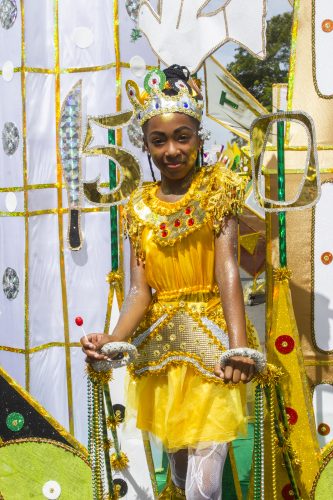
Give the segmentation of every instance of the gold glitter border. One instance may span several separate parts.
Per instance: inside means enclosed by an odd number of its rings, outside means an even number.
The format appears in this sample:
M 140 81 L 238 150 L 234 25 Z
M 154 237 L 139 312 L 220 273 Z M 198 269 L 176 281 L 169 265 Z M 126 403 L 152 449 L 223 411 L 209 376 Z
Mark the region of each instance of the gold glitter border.
M 9 346 L 0 346 L 0 351 L 4 351 L 17 353 L 22 354 L 31 354 L 37 352 L 54 347 L 65 347 L 66 345 L 64 342 L 62 342 L 54 341 L 31 348 L 27 349 L 17 348 Z M 70 348 L 77 347 L 82 347 L 80 343 L 78 342 L 70 342 L 68 345 Z
M 294 80 L 295 78 L 296 56 L 296 45 L 298 33 L 298 25 L 299 21 L 298 19 L 300 4 L 300 0 L 294 0 L 293 9 L 293 18 L 291 34 L 291 46 L 289 66 L 288 90 L 287 105 L 287 111 L 292 111 L 293 107 Z M 285 145 L 288 146 L 290 139 L 290 130 L 291 124 L 289 121 L 286 125 Z
M 153 461 L 153 457 L 149 437 L 149 433 L 146 431 L 141 431 L 143 442 L 149 473 L 150 478 L 152 487 L 153 489 L 154 499 L 158 499 L 158 490 L 155 472 L 155 466 Z
M 66 74 L 86 72 L 90 72 L 103 71 L 111 69 L 116 68 L 116 62 L 112 62 L 105 65 L 86 67 L 79 67 L 59 68 L 59 74 Z M 56 69 L 37 67 L 22 66 L 14 67 L 14 73 L 26 72 L 27 73 L 56 74 Z M 119 66 L 123 68 L 130 68 L 130 64 L 123 62 L 119 62 Z M 155 68 L 156 66 L 146 65 L 147 72 L 148 71 Z M 2 70 L 0 70 L 0 77 L 2 74 Z M 23 2 L 23 0 L 20 1 Z
M 24 254 L 24 332 L 25 354 L 25 387 L 28 392 L 30 388 L 30 358 L 29 354 L 30 340 L 29 317 L 29 219 L 27 215 L 28 207 L 28 191 L 25 189 L 28 183 L 27 156 L 26 140 L 27 136 L 26 123 L 27 123 L 26 108 L 26 75 L 24 69 L 26 60 L 25 45 L 25 19 L 24 0 L 20 0 L 21 14 L 21 62 L 22 66 L 21 79 L 21 93 L 22 115 L 22 135 L 23 173 L 24 207 L 24 239 L 25 243 Z

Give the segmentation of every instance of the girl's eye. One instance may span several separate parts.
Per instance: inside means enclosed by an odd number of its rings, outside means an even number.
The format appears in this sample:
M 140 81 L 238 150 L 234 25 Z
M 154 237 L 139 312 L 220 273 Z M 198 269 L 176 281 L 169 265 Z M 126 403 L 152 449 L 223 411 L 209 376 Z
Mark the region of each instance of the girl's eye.
M 190 137 L 186 135 L 182 135 L 180 136 L 179 136 L 178 140 L 182 142 L 185 142 L 189 140 L 190 138 Z
M 165 142 L 161 139 L 154 139 L 152 142 L 153 145 L 158 146 L 163 144 Z

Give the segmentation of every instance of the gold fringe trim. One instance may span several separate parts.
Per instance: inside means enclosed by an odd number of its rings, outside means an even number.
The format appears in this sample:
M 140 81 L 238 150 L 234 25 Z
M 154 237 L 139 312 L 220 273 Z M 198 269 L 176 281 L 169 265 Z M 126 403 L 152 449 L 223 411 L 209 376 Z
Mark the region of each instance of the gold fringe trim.
M 153 229 L 153 240 L 161 246 L 172 246 L 185 237 L 198 230 L 206 224 L 208 220 L 212 221 L 214 232 L 219 233 L 223 227 L 224 217 L 234 216 L 241 212 L 244 202 L 245 190 L 248 180 L 227 169 L 221 163 L 208 167 L 204 167 L 196 174 L 188 191 L 180 200 L 173 203 L 167 203 L 157 198 L 156 193 L 160 183 L 150 183 L 135 190 L 132 194 L 129 202 L 124 210 L 124 224 L 125 234 L 129 236 L 133 244 L 138 259 L 144 260 L 144 253 L 141 244 L 143 229 L 148 228 Z M 161 216 L 165 219 L 174 217 L 185 208 L 190 205 L 201 213 L 200 220 L 180 232 L 175 232 L 175 236 L 171 235 L 164 239 L 160 237 Z M 146 205 L 146 216 L 139 215 L 137 208 L 138 203 Z
M 118 271 L 112 271 L 107 275 L 106 280 L 110 285 L 117 285 L 122 284 L 123 278 L 123 273 L 117 270 Z
M 95 384 L 105 385 L 109 383 L 112 379 L 112 370 L 102 372 L 98 372 L 94 370 L 92 366 L 89 364 L 87 364 L 86 369 L 86 371 L 92 383 Z
M 114 445 L 113 441 L 110 439 L 106 439 L 105 438 L 103 447 L 105 451 L 109 451 Z
M 199 376 L 204 380 L 212 383 L 222 385 L 229 389 L 233 389 L 243 384 L 242 382 L 236 383 L 231 382 L 227 383 L 217 376 L 214 375 L 213 371 L 209 372 L 213 375 L 211 376 L 207 375 L 202 371 L 194 364 L 190 361 L 185 359 L 169 359 L 167 363 L 163 367 L 150 370 L 148 370 L 139 375 L 135 373 L 135 368 L 134 370 L 133 364 L 129 364 L 127 368 L 133 380 L 138 380 L 144 377 L 149 376 L 162 375 L 166 374 L 170 366 L 176 366 L 183 365 L 190 366 L 195 372 Z M 200 366 L 203 370 L 210 371 L 202 362 L 201 358 L 192 353 L 188 353 L 184 354 L 183 352 L 176 351 L 174 352 L 170 352 L 165 355 L 161 357 L 159 362 L 151 362 L 147 363 L 147 366 L 152 367 L 156 366 L 171 356 L 187 356 L 197 361 Z
M 288 281 L 291 279 L 292 275 L 292 274 L 291 270 L 286 267 L 281 267 L 283 268 L 278 268 L 273 270 L 273 274 L 274 280 L 279 282 Z
M 264 371 L 264 372 L 256 374 L 254 378 L 255 382 L 261 386 L 274 385 L 278 382 L 281 377 L 282 377 L 283 373 L 282 369 L 277 367 L 273 364 L 267 363 L 266 367 Z
M 103 496 L 103 500 L 117 500 L 121 498 L 120 494 L 121 488 L 122 487 L 118 484 L 117 484 L 113 486 L 113 493 L 110 495 L 108 492 L 107 494 Z
M 110 459 L 112 468 L 116 471 L 119 471 L 124 469 L 127 468 L 129 461 L 128 457 L 125 453 L 121 451 L 118 456 L 116 452 L 112 454 Z
M 185 492 L 185 491 L 173 484 L 173 483 L 170 477 L 167 483 L 167 484 L 161 493 L 159 494 L 158 499 L 161 500 L 181 500 L 186 499 Z

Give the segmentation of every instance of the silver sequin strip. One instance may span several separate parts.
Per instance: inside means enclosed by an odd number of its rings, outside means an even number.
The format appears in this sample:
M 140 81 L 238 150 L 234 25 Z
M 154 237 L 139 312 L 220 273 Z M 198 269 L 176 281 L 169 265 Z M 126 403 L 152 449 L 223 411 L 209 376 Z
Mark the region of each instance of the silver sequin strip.
M 218 341 L 220 341 L 225 349 L 229 349 L 229 338 L 227 334 L 212 321 L 210 320 L 206 317 L 201 317 L 200 319 L 203 324 L 207 327 Z
M 167 317 L 169 315 L 165 314 L 164 314 L 153 324 L 144 332 L 137 337 L 132 340 L 132 344 L 136 347 L 140 346 L 143 342 L 150 334 L 154 329 L 158 327 L 160 323 L 164 321 Z

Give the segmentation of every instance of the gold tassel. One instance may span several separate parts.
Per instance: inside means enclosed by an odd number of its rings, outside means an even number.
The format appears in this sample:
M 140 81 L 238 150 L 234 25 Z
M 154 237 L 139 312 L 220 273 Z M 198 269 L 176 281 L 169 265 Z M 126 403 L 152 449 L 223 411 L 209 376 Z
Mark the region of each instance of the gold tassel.
M 99 372 L 95 371 L 91 365 L 87 363 L 86 370 L 86 371 L 89 377 L 93 384 L 97 384 L 104 385 L 108 384 L 112 379 L 112 370 L 111 370 L 104 372 Z
M 173 484 L 173 483 L 170 477 L 167 483 L 167 484 L 161 493 L 159 494 L 158 499 L 161 500 L 181 500 L 186 499 L 185 492 L 185 491 Z
M 113 416 L 108 416 L 107 419 L 107 427 L 114 431 L 118 425 L 119 426 L 121 422 L 123 421 L 121 413 L 118 409 Z
M 281 267 L 283 268 L 278 268 L 273 270 L 273 276 L 275 281 L 279 281 L 281 282 L 290 280 L 292 276 L 291 270 L 286 267 Z
M 114 470 L 117 471 L 125 469 L 128 466 L 129 460 L 127 456 L 124 452 L 121 451 L 118 455 L 116 452 L 111 455 L 111 465 Z
M 275 385 L 283 374 L 283 372 L 281 368 L 277 367 L 273 364 L 267 363 L 266 367 L 264 371 L 255 375 L 255 379 L 256 383 L 257 383 L 263 387 L 269 385 Z

